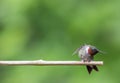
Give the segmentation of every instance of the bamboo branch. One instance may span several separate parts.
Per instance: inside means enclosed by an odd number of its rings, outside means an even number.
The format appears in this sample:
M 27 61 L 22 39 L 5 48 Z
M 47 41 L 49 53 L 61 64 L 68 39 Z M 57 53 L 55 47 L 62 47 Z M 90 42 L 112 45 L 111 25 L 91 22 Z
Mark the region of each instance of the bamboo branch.
M 103 65 L 103 61 L 93 61 L 89 62 L 75 61 L 52 61 L 38 60 L 34 60 L 32 61 L 0 61 L 0 66 L 18 66 L 27 65 L 40 66 L 55 66 L 64 65 L 62 66 L 66 65 L 73 66 L 88 65 Z

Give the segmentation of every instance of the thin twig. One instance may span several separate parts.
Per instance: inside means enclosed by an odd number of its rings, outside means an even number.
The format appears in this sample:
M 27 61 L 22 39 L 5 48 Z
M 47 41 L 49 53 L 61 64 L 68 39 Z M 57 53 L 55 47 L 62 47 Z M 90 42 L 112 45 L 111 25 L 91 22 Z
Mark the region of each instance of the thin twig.
M 32 61 L 0 61 L 0 66 L 18 66 L 27 65 L 40 66 L 57 66 L 62 65 L 60 66 L 65 65 L 74 66 L 87 65 L 103 65 L 103 61 L 93 61 L 89 62 L 75 61 L 52 61 L 38 60 L 34 60 Z

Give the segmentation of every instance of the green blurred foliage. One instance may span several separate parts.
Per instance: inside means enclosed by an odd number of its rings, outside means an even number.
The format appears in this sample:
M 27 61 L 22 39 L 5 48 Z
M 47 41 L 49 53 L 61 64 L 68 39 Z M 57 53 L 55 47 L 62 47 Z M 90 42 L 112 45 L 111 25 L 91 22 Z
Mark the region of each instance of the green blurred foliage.
M 106 52 L 106 54 L 98 54 L 95 58 L 95 60 L 104 60 L 104 65 L 98 68 L 101 70 L 98 72 L 93 72 L 89 76 L 84 66 L 70 66 L 44 67 L 22 66 L 0 66 L 0 83 L 81 83 L 79 82 L 86 83 L 119 83 L 120 81 L 119 76 L 120 78 L 119 72 L 120 68 L 118 64 L 120 64 L 120 58 L 119 54 L 120 50 L 120 10 L 120 1 L 118 0 L 60 0 L 1 0 L 0 3 L 0 60 L 34 60 L 38 59 L 51 60 L 79 60 L 78 56 L 71 56 L 75 49 L 82 45 L 86 43 L 91 44 Z

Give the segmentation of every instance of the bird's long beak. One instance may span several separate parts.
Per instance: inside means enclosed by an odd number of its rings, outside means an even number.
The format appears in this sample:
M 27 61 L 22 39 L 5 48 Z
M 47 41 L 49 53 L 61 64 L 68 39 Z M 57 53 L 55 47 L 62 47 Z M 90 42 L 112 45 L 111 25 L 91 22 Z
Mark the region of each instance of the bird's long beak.
M 99 53 L 104 54 L 106 54 L 106 52 L 99 50 Z

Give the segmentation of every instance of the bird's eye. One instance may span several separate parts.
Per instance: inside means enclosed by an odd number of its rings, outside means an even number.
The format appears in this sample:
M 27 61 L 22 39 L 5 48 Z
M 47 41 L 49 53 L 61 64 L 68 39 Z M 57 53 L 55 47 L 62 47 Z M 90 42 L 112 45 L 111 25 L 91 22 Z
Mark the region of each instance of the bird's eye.
M 94 54 L 98 53 L 98 50 L 94 48 L 93 50 L 92 48 L 92 50 Z

